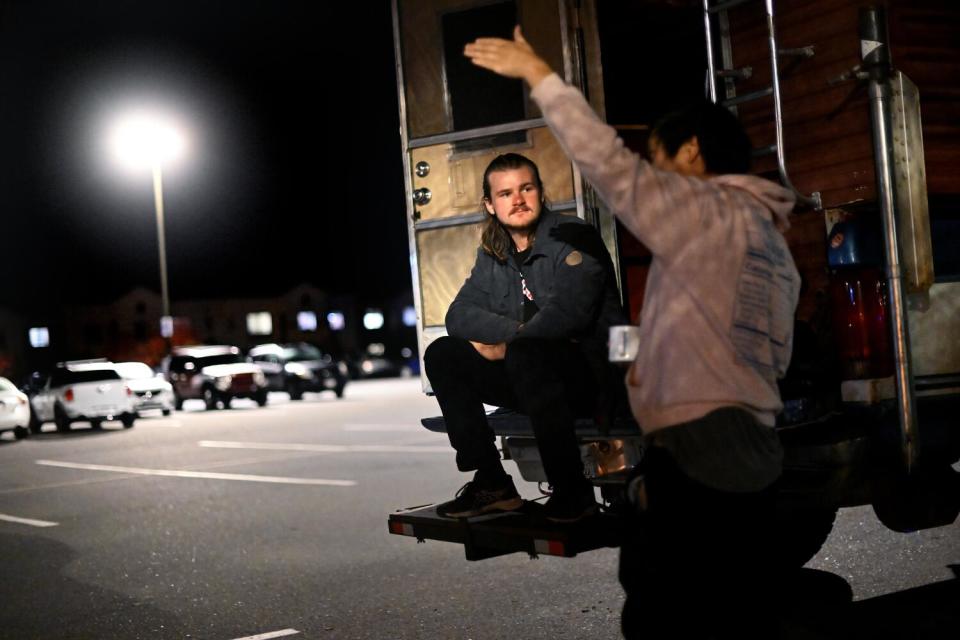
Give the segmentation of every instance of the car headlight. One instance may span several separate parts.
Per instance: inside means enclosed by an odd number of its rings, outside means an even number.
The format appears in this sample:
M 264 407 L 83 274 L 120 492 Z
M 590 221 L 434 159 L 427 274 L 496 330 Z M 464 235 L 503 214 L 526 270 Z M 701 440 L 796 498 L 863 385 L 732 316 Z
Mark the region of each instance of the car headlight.
M 286 372 L 304 379 L 308 379 L 312 378 L 312 374 L 311 370 L 302 364 L 295 362 L 289 362 L 284 367 Z
M 230 387 L 232 383 L 232 376 L 228 375 L 224 376 L 216 377 L 214 384 L 217 389 L 221 391 L 227 391 Z
M 262 371 L 258 371 L 253 374 L 253 378 L 254 382 L 257 386 L 266 386 L 266 377 Z
M 342 361 L 338 363 L 338 369 L 342 375 L 346 376 L 349 372 L 348 367 L 346 363 Z

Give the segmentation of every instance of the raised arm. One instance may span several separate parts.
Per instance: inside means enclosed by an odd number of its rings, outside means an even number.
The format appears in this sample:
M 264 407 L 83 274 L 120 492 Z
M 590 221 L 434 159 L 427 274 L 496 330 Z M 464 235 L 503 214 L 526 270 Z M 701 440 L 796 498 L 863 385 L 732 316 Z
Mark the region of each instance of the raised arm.
M 524 79 L 532 87 L 532 96 L 540 106 L 548 124 L 569 157 L 625 226 L 656 255 L 667 256 L 676 254 L 679 245 L 695 235 L 701 220 L 697 202 L 704 190 L 714 188 L 705 181 L 655 169 L 638 155 L 626 148 L 614 129 L 600 120 L 578 90 L 565 84 L 536 53 L 523 37 L 520 27 L 516 27 L 513 40 L 482 38 L 466 46 L 464 53 L 475 64 L 504 76 Z

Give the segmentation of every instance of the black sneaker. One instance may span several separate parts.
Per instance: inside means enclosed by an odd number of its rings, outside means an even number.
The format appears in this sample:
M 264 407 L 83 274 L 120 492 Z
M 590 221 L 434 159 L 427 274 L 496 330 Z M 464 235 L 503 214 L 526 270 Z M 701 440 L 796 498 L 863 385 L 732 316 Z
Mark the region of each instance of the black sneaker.
M 458 491 L 454 500 L 443 503 L 437 506 L 436 511 L 441 516 L 456 518 L 464 518 L 499 511 L 511 511 L 519 509 L 522 505 L 523 501 L 516 490 L 511 478 L 507 476 L 505 484 L 498 488 L 488 489 L 480 486 L 474 481 L 468 482 Z
M 542 515 L 549 521 L 557 523 L 572 523 L 593 515 L 599 511 L 599 506 L 595 501 L 592 487 L 583 490 L 562 492 L 555 492 L 544 505 Z

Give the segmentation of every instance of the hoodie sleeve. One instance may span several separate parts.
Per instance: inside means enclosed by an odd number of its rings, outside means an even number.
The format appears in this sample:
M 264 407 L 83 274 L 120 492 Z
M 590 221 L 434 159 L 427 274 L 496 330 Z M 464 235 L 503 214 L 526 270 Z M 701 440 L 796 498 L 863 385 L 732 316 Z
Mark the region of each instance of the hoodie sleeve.
M 445 323 L 448 335 L 485 344 L 496 344 L 510 341 L 516 336 L 520 323 L 516 320 L 497 314 L 489 310 L 489 292 L 484 284 L 486 280 L 481 272 L 483 259 L 482 250 L 478 250 L 478 256 L 471 273 L 449 307 L 445 319 Z
M 554 73 L 540 82 L 531 94 L 541 109 L 548 125 L 569 157 L 625 226 L 656 255 L 668 259 L 678 253 L 680 246 L 696 236 L 701 220 L 701 209 L 697 203 L 710 187 L 707 181 L 658 170 L 626 147 L 613 128 L 601 121 L 579 91 L 565 83 Z

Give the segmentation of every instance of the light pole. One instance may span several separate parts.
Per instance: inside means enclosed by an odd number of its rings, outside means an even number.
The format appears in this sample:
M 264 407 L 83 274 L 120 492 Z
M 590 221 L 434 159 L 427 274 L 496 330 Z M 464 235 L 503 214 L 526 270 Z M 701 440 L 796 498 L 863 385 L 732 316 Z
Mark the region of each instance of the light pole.
M 152 172 L 154 200 L 158 238 L 158 246 L 161 286 L 162 315 L 161 322 L 161 332 L 169 347 L 172 330 L 167 270 L 162 171 L 163 165 L 178 159 L 186 149 L 185 137 L 173 120 L 160 114 L 138 111 L 121 118 L 116 124 L 112 136 L 112 141 L 115 155 L 128 168 L 139 171 L 149 168 Z
M 162 174 L 162 166 L 160 162 L 156 162 L 153 167 L 153 186 L 158 239 L 159 260 L 161 284 L 162 314 L 162 322 L 168 322 L 167 318 L 171 317 L 168 285 L 166 251 L 163 193 Z M 162 327 L 162 333 L 168 333 L 167 327 Z

